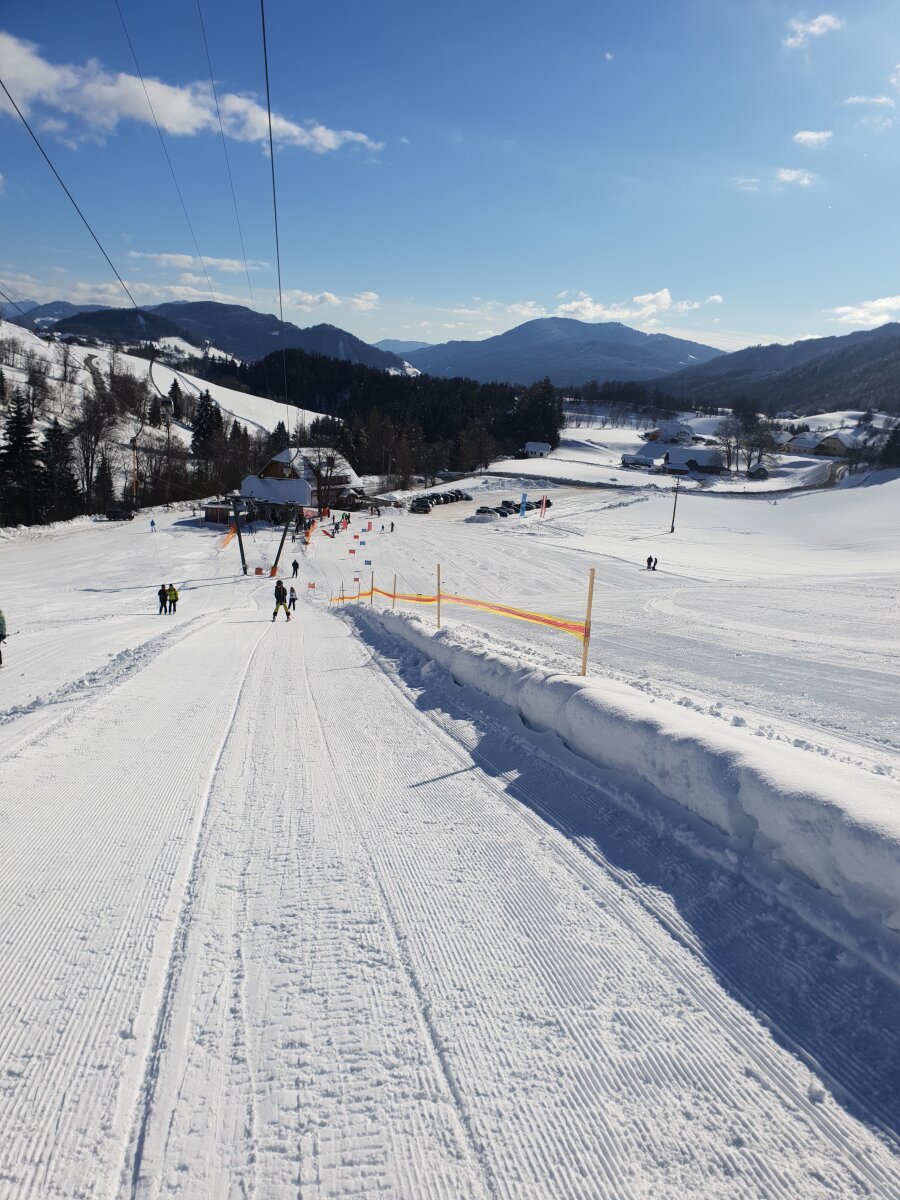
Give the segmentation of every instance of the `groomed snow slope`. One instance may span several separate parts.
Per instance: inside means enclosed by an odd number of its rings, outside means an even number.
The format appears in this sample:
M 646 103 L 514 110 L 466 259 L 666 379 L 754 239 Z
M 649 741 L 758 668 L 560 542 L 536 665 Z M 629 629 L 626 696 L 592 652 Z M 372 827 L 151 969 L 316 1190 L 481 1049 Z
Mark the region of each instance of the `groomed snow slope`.
M 796 675 L 755 688 L 763 704 L 790 689 L 793 718 L 767 713 L 776 747 L 799 727 L 811 748 L 791 747 L 798 761 L 841 760 L 853 781 L 889 783 L 895 766 L 887 711 L 870 723 L 868 742 L 824 687 L 810 699 L 827 658 L 821 639 L 804 642 L 801 597 L 853 579 L 860 594 L 889 608 L 897 570 L 887 559 L 889 522 L 876 516 L 890 491 L 874 488 L 761 505 L 696 496 L 653 574 L 637 568 L 661 515 L 653 503 L 604 511 L 588 493 L 554 493 L 553 522 L 470 526 L 471 504 L 398 519 L 395 533 L 317 539 L 300 560 L 299 591 L 318 585 L 292 624 L 270 622 L 271 580 L 238 575 L 236 546 L 181 513 L 122 525 L 94 522 L 2 540 L 2 604 L 12 630 L 0 679 L 0 929 L 0 1197 L 390 1197 L 794 1198 L 900 1196 L 900 1004 L 886 974 L 809 925 L 753 878 L 754 853 L 731 863 L 721 834 L 648 785 L 647 763 L 610 763 L 522 722 L 514 706 L 481 693 L 366 616 L 339 618 L 321 601 L 329 583 L 352 582 L 351 544 L 382 574 L 425 586 L 438 546 L 450 580 L 539 607 L 577 610 L 587 564 L 604 579 L 592 658 L 593 678 L 616 674 L 609 657 L 616 633 L 635 625 L 643 641 L 625 645 L 617 703 L 682 696 L 684 718 L 742 740 L 764 716 L 744 705 L 746 728 L 722 720 L 751 664 L 732 656 L 765 626 L 773 662 L 795 635 Z M 448 613 L 453 639 L 553 668 L 577 651 L 485 617 L 464 625 Z M 887 635 L 868 622 L 854 656 L 840 644 L 846 686 L 892 668 Z M 705 713 L 682 688 L 668 641 L 677 626 L 707 655 Z M 181 589 L 178 615 L 157 616 L 155 590 L 163 580 Z M 271 559 L 274 531 L 247 537 L 251 566 Z M 655 630 L 640 606 L 676 598 L 666 626 Z M 746 584 L 766 564 L 767 605 L 755 607 Z M 660 754 L 675 730 L 658 720 Z M 726 548 L 743 537 L 749 549 L 728 560 Z

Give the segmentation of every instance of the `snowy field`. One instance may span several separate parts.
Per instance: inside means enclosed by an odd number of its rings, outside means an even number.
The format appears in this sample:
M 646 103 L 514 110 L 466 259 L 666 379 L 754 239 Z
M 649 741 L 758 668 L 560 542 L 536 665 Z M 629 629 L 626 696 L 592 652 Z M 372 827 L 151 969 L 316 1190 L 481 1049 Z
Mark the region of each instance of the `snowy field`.
M 183 512 L 144 514 L 128 525 L 83 519 L 63 528 L 0 533 L 0 602 L 11 630 L 0 675 L 0 1198 L 87 1197 L 556 1198 L 900 1198 L 900 812 L 896 613 L 900 568 L 895 529 L 900 480 L 882 473 L 834 490 L 755 499 L 685 491 L 670 535 L 672 488 L 618 494 L 553 485 L 547 518 L 468 521 L 483 499 L 519 496 L 519 480 L 472 480 L 474 502 L 353 520 L 349 532 L 286 549 L 299 560 L 297 618 L 271 623 L 271 579 L 240 574 L 237 545 Z M 330 594 L 369 584 L 431 594 L 440 562 L 443 590 L 583 620 L 588 568 L 598 572 L 588 679 L 577 679 L 581 643 L 568 635 L 445 604 L 438 636 L 433 608 L 329 604 Z M 266 528 L 246 538 L 251 569 L 271 564 L 278 535 Z M 180 589 L 177 615 L 157 615 L 159 583 Z

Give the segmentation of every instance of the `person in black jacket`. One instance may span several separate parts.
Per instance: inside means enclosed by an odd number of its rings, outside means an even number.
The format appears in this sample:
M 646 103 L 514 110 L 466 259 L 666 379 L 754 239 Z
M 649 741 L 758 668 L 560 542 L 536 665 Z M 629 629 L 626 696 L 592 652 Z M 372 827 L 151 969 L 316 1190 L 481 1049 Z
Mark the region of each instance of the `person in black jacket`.
M 157 594 L 159 601 L 159 614 L 166 614 L 167 612 L 168 591 L 165 584 L 161 584 Z
M 291 616 L 287 603 L 287 591 L 282 581 L 278 580 L 274 591 L 275 603 L 272 619 L 273 623 L 276 619 L 279 609 L 283 607 L 285 611 L 286 619 L 290 622 Z

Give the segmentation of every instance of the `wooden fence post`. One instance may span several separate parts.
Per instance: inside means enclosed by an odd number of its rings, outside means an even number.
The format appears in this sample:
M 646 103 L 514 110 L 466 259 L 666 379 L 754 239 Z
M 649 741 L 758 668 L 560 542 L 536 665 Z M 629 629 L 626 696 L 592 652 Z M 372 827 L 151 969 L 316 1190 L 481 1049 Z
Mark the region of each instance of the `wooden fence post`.
M 583 649 L 581 669 L 581 676 L 586 676 L 589 648 L 591 633 L 591 620 L 595 573 L 595 569 L 591 568 L 589 572 L 588 591 L 586 614 L 584 626 Z

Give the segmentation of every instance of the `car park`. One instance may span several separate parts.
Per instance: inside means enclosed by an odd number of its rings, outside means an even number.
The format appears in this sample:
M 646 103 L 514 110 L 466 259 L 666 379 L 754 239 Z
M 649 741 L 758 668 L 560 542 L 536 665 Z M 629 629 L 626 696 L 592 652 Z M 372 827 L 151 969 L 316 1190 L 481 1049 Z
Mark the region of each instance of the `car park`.
M 130 521 L 134 519 L 134 513 L 130 510 L 118 508 L 107 510 L 106 515 L 107 520 L 112 521 Z

